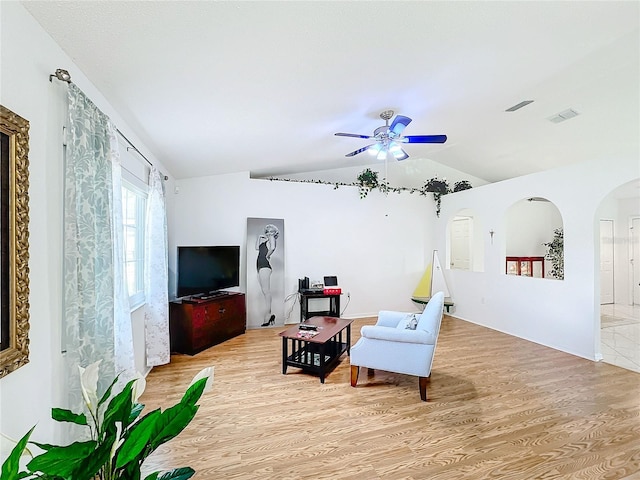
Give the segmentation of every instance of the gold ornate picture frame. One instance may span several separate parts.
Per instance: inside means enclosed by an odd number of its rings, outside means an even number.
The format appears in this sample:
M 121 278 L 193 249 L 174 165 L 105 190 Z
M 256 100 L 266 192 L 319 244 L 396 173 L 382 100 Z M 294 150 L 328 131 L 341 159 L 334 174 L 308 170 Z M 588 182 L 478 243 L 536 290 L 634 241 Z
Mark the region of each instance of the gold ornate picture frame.
M 0 142 L 1 146 L 0 165 L 0 185 L 1 199 L 0 222 L 1 226 L 0 287 L 1 302 L 0 313 L 0 379 L 29 361 L 29 268 L 28 264 L 29 254 L 29 194 L 28 161 L 29 139 L 29 122 L 0 104 Z

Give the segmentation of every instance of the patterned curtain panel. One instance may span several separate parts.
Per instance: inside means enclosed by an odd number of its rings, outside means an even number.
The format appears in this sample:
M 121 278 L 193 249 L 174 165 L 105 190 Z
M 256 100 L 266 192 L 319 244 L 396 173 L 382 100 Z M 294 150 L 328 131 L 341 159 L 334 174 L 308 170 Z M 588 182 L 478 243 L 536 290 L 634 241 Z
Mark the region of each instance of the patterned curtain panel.
M 116 374 L 121 373 L 121 382 L 133 377 L 134 368 L 131 327 L 127 302 L 126 312 L 122 312 L 123 279 L 122 248 L 122 219 L 117 220 L 116 209 L 121 200 L 121 191 L 114 192 L 114 173 L 117 178 L 115 187 L 119 188 L 119 169 L 115 126 L 74 84 L 70 84 L 68 92 L 69 112 L 69 136 L 67 143 L 65 172 L 64 257 L 64 336 L 69 408 L 77 408 L 82 404 L 78 368 L 101 359 L 99 390 L 106 389 Z M 129 344 L 122 352 L 122 343 Z
M 170 358 L 168 306 L 168 250 L 164 185 L 160 174 L 156 168 L 152 167 L 150 174 L 150 182 L 146 216 L 145 237 L 145 330 L 147 365 L 150 367 L 169 363 Z

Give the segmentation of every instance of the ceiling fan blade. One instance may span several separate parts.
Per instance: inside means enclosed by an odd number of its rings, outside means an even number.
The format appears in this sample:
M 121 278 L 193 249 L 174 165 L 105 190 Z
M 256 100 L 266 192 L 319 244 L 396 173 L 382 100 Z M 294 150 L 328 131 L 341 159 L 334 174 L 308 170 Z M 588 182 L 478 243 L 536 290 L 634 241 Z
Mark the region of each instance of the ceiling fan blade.
M 344 133 L 335 133 L 334 135 L 338 136 L 342 136 L 359 138 L 363 138 L 367 139 L 370 138 L 374 138 L 371 136 L 358 134 Z
M 399 151 L 394 151 L 393 154 L 394 158 L 399 161 L 409 158 L 409 156 L 404 150 L 400 148 Z
M 409 123 L 413 120 L 407 116 L 397 115 L 388 129 L 392 132 L 397 136 L 401 134 Z
M 370 147 L 377 144 L 371 144 L 354 151 L 345 155 L 347 157 L 351 157 L 356 155 L 365 151 Z
M 418 135 L 414 136 L 407 136 L 403 137 L 401 141 L 404 143 L 445 143 L 447 139 L 447 135 Z
M 389 151 L 393 156 L 396 160 L 404 160 L 404 159 L 408 158 L 408 154 L 401 148 L 400 144 L 394 141 L 392 141 L 389 145 Z

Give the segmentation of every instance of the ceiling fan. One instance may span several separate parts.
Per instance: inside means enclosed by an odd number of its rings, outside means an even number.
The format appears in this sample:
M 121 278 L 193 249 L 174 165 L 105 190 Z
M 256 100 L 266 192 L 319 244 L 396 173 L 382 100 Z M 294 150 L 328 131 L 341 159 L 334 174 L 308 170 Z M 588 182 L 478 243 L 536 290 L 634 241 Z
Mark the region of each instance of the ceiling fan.
M 343 136 L 370 139 L 375 139 L 376 143 L 368 145 L 345 155 L 351 157 L 363 152 L 367 151 L 376 156 L 378 160 L 386 160 L 388 153 L 391 153 L 396 160 L 403 160 L 409 157 L 400 144 L 405 143 L 444 143 L 447 139 L 447 135 L 425 135 L 403 136 L 402 133 L 407 125 L 413 120 L 409 117 L 397 115 L 390 126 L 388 121 L 393 117 L 394 113 L 391 109 L 381 112 L 380 117 L 385 121 L 385 125 L 375 129 L 373 135 L 365 135 L 346 133 L 335 133 L 336 136 Z

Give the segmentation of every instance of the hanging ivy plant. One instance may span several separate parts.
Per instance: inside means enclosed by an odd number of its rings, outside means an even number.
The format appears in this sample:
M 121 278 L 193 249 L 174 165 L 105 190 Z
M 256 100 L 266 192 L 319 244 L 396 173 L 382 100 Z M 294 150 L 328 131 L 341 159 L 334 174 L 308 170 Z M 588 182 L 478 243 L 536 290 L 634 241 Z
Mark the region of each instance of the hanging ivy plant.
M 462 181 L 455 182 L 453 190 L 453 192 L 457 192 L 470 189 L 472 188 L 472 186 L 470 182 L 466 180 L 462 180 Z
M 545 258 L 551 261 L 552 268 L 549 273 L 555 278 L 562 280 L 564 279 L 564 251 L 563 228 L 554 229 L 554 236 L 551 242 L 542 244 L 547 247 L 547 251 Z
M 378 179 L 378 172 L 372 171 L 371 169 L 367 168 L 358 175 L 356 184 L 359 188 L 360 198 L 365 198 L 370 191 L 380 186 Z
M 424 194 L 427 192 L 431 192 L 436 203 L 436 213 L 439 218 L 439 214 L 440 216 L 441 200 L 442 196 L 447 194 L 451 192 L 448 182 L 445 178 L 441 179 L 440 180 L 437 176 L 432 178 L 426 182 L 423 188 Z

